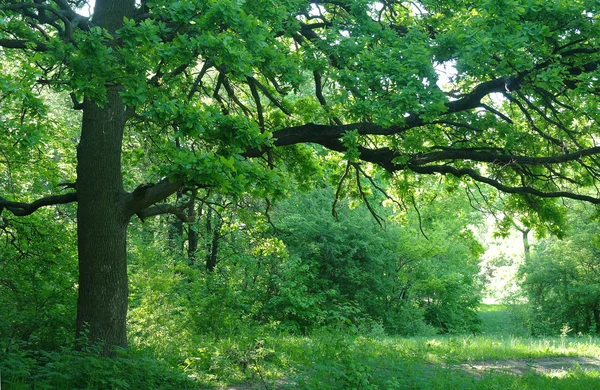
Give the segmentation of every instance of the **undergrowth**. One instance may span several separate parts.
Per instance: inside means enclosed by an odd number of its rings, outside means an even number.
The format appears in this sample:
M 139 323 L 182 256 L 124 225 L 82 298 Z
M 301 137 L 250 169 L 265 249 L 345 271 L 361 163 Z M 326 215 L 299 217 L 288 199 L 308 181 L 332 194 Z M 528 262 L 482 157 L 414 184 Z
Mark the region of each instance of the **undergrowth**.
M 531 373 L 519 376 L 491 370 L 475 375 L 460 368 L 461 364 L 482 360 L 529 359 L 565 356 L 600 356 L 600 339 L 587 336 L 561 336 L 537 338 L 511 334 L 508 326 L 491 331 L 488 319 L 483 318 L 488 331 L 478 335 L 440 335 L 404 338 L 387 336 L 376 327 L 369 331 L 353 329 L 325 328 L 303 337 L 274 333 L 272 329 L 250 329 L 235 336 L 218 338 L 197 336 L 178 346 L 172 345 L 167 355 L 147 346 L 141 351 L 140 346 L 118 351 L 117 357 L 112 359 L 100 358 L 96 347 L 75 351 L 65 348 L 58 351 L 36 350 L 34 343 L 14 345 L 0 354 L 1 389 L 177 389 L 222 388 L 242 384 L 258 389 L 479 389 L 587 389 L 600 388 L 600 372 L 575 368 L 558 378 Z M 486 307 L 487 312 L 506 314 Z

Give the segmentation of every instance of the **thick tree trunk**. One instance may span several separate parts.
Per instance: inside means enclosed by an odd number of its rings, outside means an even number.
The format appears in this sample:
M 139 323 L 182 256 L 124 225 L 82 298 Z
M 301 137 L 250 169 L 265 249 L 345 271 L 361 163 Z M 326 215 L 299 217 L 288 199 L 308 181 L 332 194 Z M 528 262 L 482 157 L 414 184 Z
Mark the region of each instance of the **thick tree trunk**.
M 85 102 L 81 140 L 78 149 L 77 185 L 78 201 L 79 294 L 77 312 L 77 334 L 80 338 L 85 332 L 89 332 L 89 337 L 91 341 L 102 340 L 105 344 L 104 354 L 109 354 L 113 346 L 126 346 L 127 342 L 125 325 L 128 299 L 128 286 L 126 252 L 126 231 L 128 219 L 124 212 L 121 161 L 121 145 L 123 133 L 125 111 L 117 87 L 108 91 L 108 103 L 101 108 L 89 101 Z
M 188 229 L 188 246 L 187 250 L 188 254 L 188 260 L 191 265 L 195 264 L 196 258 L 196 253 L 198 246 L 198 233 L 195 227 L 189 224 Z
M 126 215 L 121 162 L 121 152 L 125 122 L 125 109 L 118 86 L 107 86 L 107 102 L 100 107 L 92 100 L 86 99 L 84 103 L 81 137 L 77 151 L 77 226 L 79 261 L 79 294 L 77 302 L 77 322 L 76 330 L 80 347 L 84 334 L 88 336 L 90 341 L 102 341 L 104 345 L 103 355 L 111 355 L 115 346 L 127 346 L 126 326 L 128 293 L 127 270 L 127 224 L 130 216 Z M 131 17 L 134 9 L 134 0 L 97 0 L 92 20 L 97 25 L 113 33 L 123 25 L 124 17 Z
M 126 321 L 128 302 L 128 286 L 126 244 L 126 233 L 130 214 L 126 214 L 125 197 L 122 181 L 121 153 L 125 119 L 125 107 L 120 96 L 120 86 L 107 86 L 107 102 L 100 106 L 90 99 L 84 100 L 81 138 L 77 152 L 78 235 L 79 281 L 76 330 L 79 347 L 83 341 L 82 336 L 87 335 L 92 342 L 99 341 L 104 342 L 103 355 L 112 355 L 114 346 L 127 346 Z M 133 16 L 134 0 L 97 0 L 92 20 L 97 25 L 108 30 L 112 34 L 123 25 L 124 18 Z

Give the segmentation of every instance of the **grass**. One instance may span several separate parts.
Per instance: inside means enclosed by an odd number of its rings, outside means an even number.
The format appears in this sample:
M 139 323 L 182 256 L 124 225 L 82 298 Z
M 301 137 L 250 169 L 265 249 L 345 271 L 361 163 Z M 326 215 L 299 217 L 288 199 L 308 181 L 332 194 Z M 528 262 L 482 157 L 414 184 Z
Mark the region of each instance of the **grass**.
M 525 336 L 529 334 L 529 331 L 523 321 L 523 315 L 519 315 L 520 308 L 514 306 L 510 308 L 502 304 L 481 304 L 479 311 L 479 316 L 483 324 L 483 333 L 489 335 L 518 336 Z
M 572 370 L 560 379 L 535 374 L 520 376 L 489 372 L 482 376 L 472 375 L 456 368 L 459 363 L 482 359 L 494 360 L 567 356 L 600 356 L 600 339 L 570 340 L 565 342 L 559 338 L 548 339 L 518 338 L 500 338 L 493 336 L 458 336 L 398 338 L 394 337 L 353 337 L 332 334 L 303 338 L 279 338 L 272 340 L 291 363 L 290 368 L 295 388 L 310 389 L 329 389 L 350 388 L 373 389 L 488 389 L 492 388 L 523 389 L 564 389 L 600 388 L 600 371 Z
M 486 331 L 478 335 L 452 335 L 421 337 L 387 337 L 379 330 L 369 334 L 348 333 L 335 330 L 322 330 L 306 337 L 284 335 L 260 334 L 257 330 L 228 339 L 195 339 L 187 345 L 187 351 L 171 350 L 168 355 L 161 357 L 179 369 L 175 371 L 165 362 L 149 359 L 148 353 L 137 356 L 134 351 L 120 360 L 105 360 L 79 353 L 70 352 L 47 354 L 41 359 L 25 356 L 22 352 L 7 356 L 8 360 L 0 361 L 0 370 L 3 366 L 2 389 L 54 388 L 111 389 L 163 388 L 167 389 L 192 388 L 225 388 L 232 385 L 240 385 L 244 388 L 271 389 L 423 389 L 600 389 L 600 371 L 575 368 L 560 377 L 532 374 L 515 375 L 489 370 L 475 375 L 462 369 L 461 364 L 483 360 L 530 359 L 569 356 L 600 357 L 600 339 L 593 337 L 561 337 L 558 329 L 556 337 L 537 338 L 524 336 L 519 325 L 503 306 L 497 305 L 482 306 L 480 313 Z
M 556 337 L 537 338 L 524 336 L 521 327 L 512 320 L 505 307 L 498 305 L 484 305 L 480 313 L 485 326 L 485 333 L 478 335 L 451 335 L 427 337 L 388 337 L 380 334 L 366 335 L 355 335 L 325 330 L 306 337 L 284 336 L 264 336 L 260 341 L 262 351 L 251 358 L 252 344 L 245 346 L 234 345 L 233 349 L 250 351 L 248 355 L 245 376 L 233 375 L 235 370 L 221 373 L 214 365 L 208 377 L 197 371 L 198 377 L 213 385 L 231 383 L 230 379 L 236 377 L 239 381 L 250 380 L 256 388 L 265 389 L 286 388 L 305 389 L 589 389 L 600 388 L 600 371 L 573 369 L 561 377 L 538 375 L 533 373 L 520 376 L 490 371 L 477 376 L 458 368 L 460 364 L 482 360 L 531 359 L 565 356 L 600 357 L 600 339 L 593 337 L 560 337 L 558 329 Z M 226 341 L 219 350 L 225 350 Z

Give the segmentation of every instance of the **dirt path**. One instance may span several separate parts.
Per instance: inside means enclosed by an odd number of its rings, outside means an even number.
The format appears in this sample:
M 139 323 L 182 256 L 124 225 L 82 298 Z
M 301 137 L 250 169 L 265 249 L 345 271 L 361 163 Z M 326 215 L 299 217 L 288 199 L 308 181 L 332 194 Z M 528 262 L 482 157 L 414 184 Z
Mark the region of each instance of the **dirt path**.
M 556 357 L 554 358 L 541 358 L 523 359 L 501 360 L 485 360 L 459 364 L 455 367 L 477 375 L 480 375 L 491 370 L 499 372 L 504 372 L 519 375 L 534 372 L 538 374 L 542 374 L 561 375 L 574 368 L 578 365 L 581 369 L 588 370 L 595 370 L 600 371 L 600 358 L 580 357 Z

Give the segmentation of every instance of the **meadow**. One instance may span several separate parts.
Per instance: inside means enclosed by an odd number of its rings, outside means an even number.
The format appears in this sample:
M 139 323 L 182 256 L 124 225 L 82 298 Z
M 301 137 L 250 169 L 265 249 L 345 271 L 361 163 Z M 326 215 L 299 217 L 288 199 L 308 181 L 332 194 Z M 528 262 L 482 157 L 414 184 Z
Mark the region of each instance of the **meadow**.
M 600 362 L 596 358 L 600 353 L 600 339 L 596 337 L 559 334 L 554 337 L 527 337 L 514 317 L 502 305 L 483 305 L 479 313 L 484 325 L 481 335 L 438 335 L 405 338 L 385 336 L 373 328 L 370 334 L 354 334 L 332 330 L 318 332 L 308 337 L 270 336 L 243 343 L 225 340 L 203 351 L 210 352 L 211 365 L 206 365 L 208 355 L 190 360 L 187 370 L 196 374 L 204 372 L 203 380 L 218 388 L 241 389 L 283 389 L 287 388 L 306 389 L 593 389 L 600 388 Z M 540 374 L 535 370 L 566 357 L 572 357 L 562 369 Z M 509 369 L 485 368 L 485 365 L 496 366 L 507 361 L 525 368 L 516 374 Z M 586 359 L 599 363 L 597 367 L 576 363 Z

